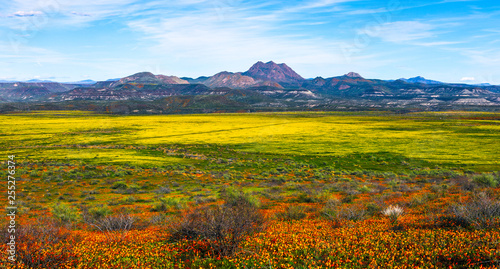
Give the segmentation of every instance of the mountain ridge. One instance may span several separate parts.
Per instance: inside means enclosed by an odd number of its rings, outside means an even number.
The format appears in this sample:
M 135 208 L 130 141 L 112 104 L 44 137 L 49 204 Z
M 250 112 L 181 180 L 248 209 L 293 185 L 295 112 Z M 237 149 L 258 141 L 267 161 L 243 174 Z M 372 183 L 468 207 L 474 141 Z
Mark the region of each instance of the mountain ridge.
M 433 109 L 460 106 L 465 107 L 477 106 L 486 107 L 500 107 L 500 86 L 484 85 L 455 84 L 429 80 L 419 76 L 413 78 L 393 80 L 367 79 L 355 72 L 349 72 L 343 75 L 324 78 L 319 76 L 312 79 L 305 79 L 284 63 L 280 64 L 270 61 L 266 63 L 259 61 L 244 72 L 233 72 L 223 71 L 210 76 L 204 76 L 196 78 L 156 75 L 150 72 L 140 72 L 121 78 L 95 82 L 91 80 L 72 83 L 44 82 L 0 82 L 0 103 L 24 102 L 22 103 L 39 102 L 54 104 L 65 102 L 102 102 L 117 101 L 122 102 L 133 101 L 149 102 L 168 97 L 169 102 L 187 102 L 200 111 L 211 111 L 220 105 L 223 111 L 237 111 L 237 106 L 241 103 L 241 109 L 250 111 L 263 108 L 272 110 L 289 109 L 328 109 L 348 106 L 403 108 L 416 106 L 425 109 Z M 171 113 L 173 105 L 168 108 L 163 107 L 165 113 Z M 196 96 L 193 102 L 188 101 L 194 98 L 189 96 Z M 208 109 L 201 109 L 204 105 Z

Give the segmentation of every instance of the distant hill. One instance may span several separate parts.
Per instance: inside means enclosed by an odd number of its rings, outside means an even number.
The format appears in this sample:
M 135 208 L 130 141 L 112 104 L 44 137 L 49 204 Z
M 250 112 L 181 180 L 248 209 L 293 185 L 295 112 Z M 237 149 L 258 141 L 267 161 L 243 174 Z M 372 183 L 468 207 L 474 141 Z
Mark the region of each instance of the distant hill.
M 96 82 L 96 81 L 88 79 L 86 80 L 85 80 L 74 82 L 67 82 L 63 84 L 78 84 L 82 85 L 89 84 L 95 84 Z
M 202 83 L 209 79 L 211 77 L 205 76 L 201 76 L 199 77 L 194 79 L 194 78 L 185 77 L 181 77 L 181 79 L 188 81 L 191 85 L 192 84 Z
M 245 76 L 240 73 L 233 73 L 224 71 L 216 74 L 214 76 L 210 77 L 202 82 L 203 84 L 208 86 L 212 88 L 217 87 L 226 87 L 238 89 L 247 88 L 252 86 L 256 84 L 256 82 L 252 77 Z
M 280 64 L 277 64 L 272 61 L 265 63 L 259 61 L 252 66 L 248 71 L 242 73 L 242 75 L 251 77 L 255 79 L 258 79 L 266 81 L 271 81 L 276 82 L 283 86 L 298 85 L 305 80 L 302 77 L 284 63 Z
M 225 71 L 219 73 L 200 82 L 201 83 L 212 88 L 221 87 L 227 87 L 235 89 L 243 89 L 251 87 L 262 86 L 269 86 L 279 88 L 284 88 L 279 84 L 272 81 L 267 81 L 259 79 L 255 79 L 251 77 L 243 75 L 240 73 L 233 73 Z
M 0 82 L 0 95 L 1 111 L 21 111 L 30 107 L 26 103 L 32 103 L 34 108 L 39 107 L 57 109 L 84 109 L 92 107 L 99 111 L 109 111 L 115 113 L 205 113 L 221 111 L 260 111 L 370 109 L 374 108 L 401 109 L 445 110 L 454 108 L 465 109 L 472 107 L 482 110 L 489 109 L 500 109 L 500 86 L 488 85 L 450 84 L 418 77 L 389 81 L 377 79 L 368 79 L 355 72 L 349 72 L 343 75 L 324 78 L 305 79 L 285 64 L 277 64 L 272 61 L 265 63 L 259 61 L 243 73 L 223 71 L 211 76 L 203 76 L 196 78 L 156 75 L 150 72 L 140 72 L 122 78 L 103 81 L 86 80 L 72 83 L 42 82 Z M 109 101 L 115 105 L 108 106 Z
M 149 72 L 140 72 L 123 78 L 117 81 L 114 81 L 111 85 L 111 87 L 126 83 L 147 84 L 189 84 L 189 82 L 174 76 L 156 75 Z
M 24 82 L 33 83 L 37 83 L 48 82 L 52 82 L 54 81 L 47 80 L 31 79 Z
M 443 82 L 432 80 L 425 79 L 424 77 L 418 76 L 416 77 L 415 77 L 407 79 L 403 78 L 399 79 L 400 80 L 411 83 L 431 84 L 443 84 Z

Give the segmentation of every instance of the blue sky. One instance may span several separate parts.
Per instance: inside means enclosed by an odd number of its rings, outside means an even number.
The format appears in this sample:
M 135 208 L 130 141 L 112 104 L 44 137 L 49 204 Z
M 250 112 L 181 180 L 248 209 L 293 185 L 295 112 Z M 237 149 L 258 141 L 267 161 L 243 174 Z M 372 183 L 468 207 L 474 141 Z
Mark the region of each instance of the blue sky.
M 500 84 L 500 3 L 496 1 L 450 0 L 433 1 L 411 0 L 364 1 L 360 0 L 256 1 L 229 0 L 145 1 L 127 0 L 1 0 L 0 10 L 0 80 L 48 79 L 58 81 L 77 81 L 86 79 L 103 80 L 122 77 L 141 71 L 148 71 L 158 74 L 195 77 L 214 74 L 220 71 L 244 72 L 255 62 L 272 60 L 278 63 L 286 63 L 305 78 L 338 76 L 354 70 L 367 78 L 394 79 L 418 76 L 448 82 Z

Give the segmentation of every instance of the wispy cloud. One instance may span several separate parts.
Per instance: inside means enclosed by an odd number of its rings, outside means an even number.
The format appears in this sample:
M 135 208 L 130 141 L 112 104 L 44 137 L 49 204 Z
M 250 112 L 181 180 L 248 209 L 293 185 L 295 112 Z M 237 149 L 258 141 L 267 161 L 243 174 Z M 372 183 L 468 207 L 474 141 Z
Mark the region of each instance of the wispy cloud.
M 376 37 L 380 38 L 385 41 L 399 43 L 427 38 L 435 36 L 433 30 L 436 29 L 436 26 L 418 21 L 399 21 L 395 22 L 389 22 L 378 25 L 373 26 L 359 31 L 359 33 L 362 33 L 372 37 Z
M 406 2 L 396 1 L 388 1 L 385 7 L 379 8 L 358 9 L 350 10 L 344 12 L 341 14 L 350 15 L 361 15 L 381 13 L 390 12 L 400 12 L 400 11 L 412 9 L 438 5 L 460 2 L 472 2 L 477 0 L 444 0 L 442 1 L 430 1 L 426 3 L 410 5 L 402 5 Z M 408 1 L 410 4 L 414 1 Z
M 260 60 L 286 61 L 290 64 L 318 64 L 345 63 L 345 58 L 339 49 L 338 42 L 308 35 L 307 33 L 292 31 L 299 24 L 285 23 L 282 15 L 271 12 L 266 14 L 249 8 L 239 6 L 234 8 L 230 15 L 221 20 L 216 11 L 210 8 L 200 9 L 188 12 L 169 14 L 161 19 L 141 19 L 128 22 L 129 28 L 143 34 L 145 42 L 153 54 L 161 54 L 172 60 L 180 60 L 209 65 L 210 62 L 216 62 L 227 68 L 240 68 Z M 317 6 L 335 3 L 340 1 L 324 1 L 313 6 Z M 228 71 L 245 71 L 232 69 Z M 238 64 L 233 60 L 238 58 Z M 308 25 L 315 25 L 311 21 Z
M 30 17 L 38 15 L 42 15 L 43 13 L 40 11 L 17 11 L 10 15 L 10 17 Z
M 74 11 L 70 13 L 76 16 L 91 16 L 91 15 L 87 13 L 83 13 Z
M 360 0 L 320 0 L 318 1 L 312 1 L 301 6 L 298 6 L 297 9 L 303 9 L 301 10 L 307 9 L 322 8 L 338 4 L 342 3 L 358 1 Z
M 14 60 L 18 63 L 34 63 L 40 65 L 46 63 L 62 63 L 69 59 L 59 52 L 44 48 L 37 47 L 25 45 L 21 45 L 17 48 L 17 52 L 13 52 L 12 44 L 5 42 L 0 41 L 0 59 L 3 59 L 5 61 L 12 61 Z
M 500 63 L 500 50 L 496 49 L 465 49 L 460 52 L 466 57 L 469 58 L 470 61 L 475 64 L 479 64 L 485 66 L 493 67 L 497 67 Z
M 304 3 L 298 2 L 301 4 L 286 7 L 280 10 L 279 9 L 279 13 L 286 14 L 292 13 L 309 12 L 322 12 L 329 11 L 327 12 L 335 11 L 339 11 L 338 5 L 345 3 L 361 1 L 359 0 L 311 0 L 313 1 L 308 1 Z M 338 9 L 330 9 L 336 7 Z
M 12 0 L 4 8 L 8 13 L 10 9 L 11 17 L 28 17 L 39 16 L 44 17 L 41 24 L 37 21 L 2 21 L 3 25 L 12 29 L 22 29 L 28 27 L 27 23 L 34 24 L 37 29 L 41 29 L 55 26 L 60 27 L 79 26 L 92 21 L 105 19 L 111 17 L 131 14 L 139 7 L 132 5 L 135 2 L 140 2 L 137 0 L 73 0 L 69 1 L 53 0 L 42 1 L 34 0 Z
M 361 15 L 372 14 L 388 12 L 389 10 L 388 8 L 384 7 L 383 8 L 365 9 L 359 9 L 348 11 L 343 12 L 343 14 L 348 15 Z
M 465 43 L 461 41 L 436 41 L 434 42 L 418 42 L 412 43 L 415 45 L 427 47 L 442 46 L 446 46 L 460 44 Z
M 205 75 L 223 70 L 240 71 L 258 60 L 272 60 L 289 64 L 305 77 L 320 75 L 326 76 L 337 75 L 341 72 L 356 71 L 368 77 L 394 76 L 399 77 L 406 76 L 406 71 L 398 67 L 412 61 L 412 75 L 440 73 L 449 75 L 447 65 L 463 72 L 438 79 L 459 81 L 463 77 L 474 77 L 478 81 L 488 80 L 473 72 L 465 72 L 473 69 L 499 77 L 493 71 L 500 63 L 500 52 L 496 47 L 500 39 L 498 29 L 493 26 L 500 23 L 500 9 L 489 1 L 453 0 L 423 1 L 307 0 L 299 1 L 267 0 L 187 0 L 181 1 L 137 0 L 8 0 L 0 8 L 0 31 L 4 47 L 0 47 L 0 59 L 9 64 L 0 68 L 0 74 L 11 76 L 14 72 L 13 64 L 18 63 L 18 73 L 23 73 L 32 66 L 62 65 L 62 73 L 74 67 L 73 73 L 93 71 L 97 74 L 105 73 L 112 77 L 151 68 L 160 72 L 182 75 Z M 47 42 L 45 38 L 35 38 L 45 33 L 51 35 L 53 43 Z M 93 36 L 81 42 L 77 39 L 88 35 Z M 401 73 L 388 75 L 396 70 Z M 434 58 L 425 60 L 431 54 Z
M 476 80 L 474 77 L 462 77 L 460 80 L 460 81 L 465 82 L 472 82 Z

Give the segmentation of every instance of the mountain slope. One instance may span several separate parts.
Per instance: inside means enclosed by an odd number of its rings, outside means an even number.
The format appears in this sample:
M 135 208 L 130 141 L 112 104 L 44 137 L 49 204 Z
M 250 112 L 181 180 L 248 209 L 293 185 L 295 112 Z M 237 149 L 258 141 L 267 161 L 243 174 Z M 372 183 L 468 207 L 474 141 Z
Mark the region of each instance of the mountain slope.
M 262 86 L 270 86 L 278 88 L 284 88 L 276 82 L 269 81 L 265 81 L 260 79 L 255 79 L 251 77 L 243 75 L 240 73 L 235 73 L 224 71 L 217 74 L 199 83 L 201 83 L 211 88 L 222 87 L 226 87 L 234 89 L 243 89 L 251 87 Z
M 156 75 L 149 72 L 140 72 L 123 78 L 117 81 L 111 83 L 109 87 L 114 87 L 119 85 L 128 83 L 145 84 L 190 84 L 187 81 L 174 76 Z
M 287 85 L 299 85 L 299 83 L 303 82 L 304 78 L 302 77 L 284 63 L 280 64 L 277 64 L 272 61 L 265 63 L 259 61 L 252 66 L 248 71 L 242 73 L 242 75 L 248 76 L 257 79 L 276 82 L 284 86 Z
M 224 71 L 216 74 L 203 82 L 202 83 L 207 86 L 212 88 L 219 87 L 227 87 L 237 89 L 241 89 L 253 86 L 257 83 L 253 78 L 243 75 L 239 73 L 233 73 Z
M 432 80 L 425 79 L 424 77 L 418 76 L 416 77 L 415 77 L 407 79 L 402 78 L 399 80 L 402 80 L 406 82 L 413 83 L 430 84 L 443 84 L 443 82 Z

